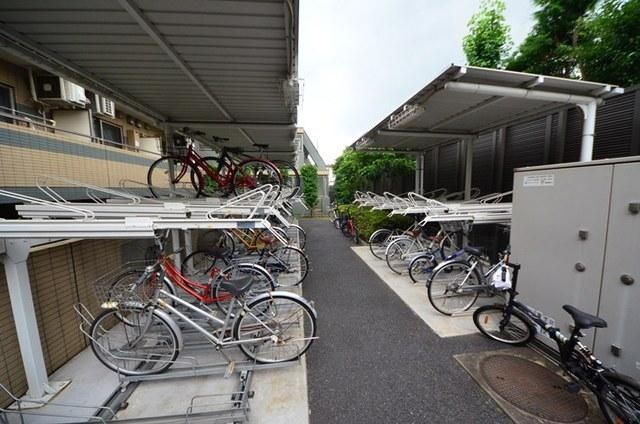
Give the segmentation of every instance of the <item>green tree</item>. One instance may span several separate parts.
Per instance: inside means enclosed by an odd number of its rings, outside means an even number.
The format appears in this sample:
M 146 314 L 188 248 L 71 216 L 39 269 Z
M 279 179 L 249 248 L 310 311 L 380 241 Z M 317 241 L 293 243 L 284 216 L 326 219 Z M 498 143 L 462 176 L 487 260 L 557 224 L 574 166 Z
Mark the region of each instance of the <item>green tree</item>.
M 306 164 L 301 167 L 300 172 L 302 181 L 303 193 L 303 197 L 305 202 L 312 212 L 318 202 L 318 178 L 317 169 L 314 165 Z
M 505 5 L 503 0 L 482 0 L 479 11 L 473 15 L 468 23 L 469 33 L 463 38 L 463 48 L 469 65 L 493 68 L 503 67 L 502 66 L 511 48 L 512 44 L 509 33 L 511 28 L 506 23 L 504 15 Z
M 342 204 L 352 202 L 356 190 L 372 190 L 375 181 L 384 176 L 398 177 L 412 174 L 415 169 L 415 160 L 411 157 L 403 154 L 391 153 L 363 152 L 347 149 L 336 161 L 333 168 L 335 176 L 334 189 L 334 195 L 337 203 Z
M 624 86 L 628 86 L 640 83 L 640 0 L 604 0 L 594 13 L 587 16 L 577 27 L 578 38 L 579 42 L 576 53 L 583 79 L 605 82 Z
M 580 76 L 576 54 L 578 39 L 576 28 L 580 22 L 590 10 L 592 10 L 598 0 L 533 0 L 540 9 L 534 13 L 536 22 L 532 30 L 519 47 L 517 53 L 507 61 L 507 69 L 562 77 L 575 78 Z

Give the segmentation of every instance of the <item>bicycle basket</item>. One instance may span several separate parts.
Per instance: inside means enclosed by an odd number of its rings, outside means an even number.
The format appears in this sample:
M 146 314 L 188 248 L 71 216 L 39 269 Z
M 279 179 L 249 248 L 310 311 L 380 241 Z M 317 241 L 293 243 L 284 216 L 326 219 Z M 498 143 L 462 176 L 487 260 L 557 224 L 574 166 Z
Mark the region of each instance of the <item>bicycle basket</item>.
M 146 304 L 153 299 L 161 285 L 161 282 L 156 273 L 152 274 L 144 281 L 139 281 L 143 274 L 146 267 L 153 264 L 153 262 L 143 261 L 128 262 L 117 268 L 107 273 L 95 281 L 94 287 L 97 300 L 102 308 L 125 308 L 128 306 Z

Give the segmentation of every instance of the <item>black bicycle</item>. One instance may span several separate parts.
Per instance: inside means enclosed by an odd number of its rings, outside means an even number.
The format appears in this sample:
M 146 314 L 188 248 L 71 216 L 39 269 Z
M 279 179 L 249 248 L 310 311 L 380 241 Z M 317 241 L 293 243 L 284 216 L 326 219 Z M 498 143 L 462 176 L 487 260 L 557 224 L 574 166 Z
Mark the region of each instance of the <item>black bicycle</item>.
M 579 310 L 571 305 L 564 305 L 563 309 L 571 315 L 574 321 L 574 329 L 568 338 L 556 327 L 546 321 L 536 311 L 515 299 L 518 293 L 516 289 L 519 264 L 506 263 L 513 269 L 512 286 L 506 290 L 508 300 L 506 304 L 487 305 L 478 308 L 473 315 L 475 325 L 485 336 L 497 341 L 513 345 L 523 345 L 529 343 L 534 337 L 538 326 L 544 331 L 557 343 L 560 355 L 560 365 L 574 380 L 575 387 L 584 386 L 596 395 L 601 409 L 608 422 L 612 424 L 633 423 L 640 424 L 640 383 L 628 376 L 618 373 L 604 365 L 579 339 L 584 336 L 582 330 L 592 328 L 604 328 L 608 325 L 603 319 Z

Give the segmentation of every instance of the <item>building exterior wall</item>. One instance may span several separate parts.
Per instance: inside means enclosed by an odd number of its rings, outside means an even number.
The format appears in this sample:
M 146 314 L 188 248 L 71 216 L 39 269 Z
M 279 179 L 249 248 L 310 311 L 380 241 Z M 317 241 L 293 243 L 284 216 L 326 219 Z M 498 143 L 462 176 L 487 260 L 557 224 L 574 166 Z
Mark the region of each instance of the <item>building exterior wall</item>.
M 481 188 L 483 194 L 511 190 L 513 182 L 513 169 L 520 167 L 578 161 L 580 152 L 583 117 L 582 112 L 577 108 L 569 108 L 544 116 L 511 125 L 481 134 L 474 144 L 474 153 L 472 186 Z M 594 159 L 613 158 L 640 154 L 640 88 L 628 89 L 625 94 L 610 99 L 598 107 L 594 145 Z M 445 186 L 450 192 L 463 190 L 464 181 L 455 170 L 464 169 L 464 155 L 455 154 L 454 144 L 427 149 L 424 172 L 425 192 Z
M 126 246 L 126 241 L 82 240 L 32 252 L 28 260 L 28 269 L 40 335 L 47 371 L 52 373 L 89 345 L 88 341 L 79 328 L 79 321 L 73 308 L 75 303 L 83 303 L 94 315 L 100 311 L 99 303 L 94 295 L 93 282 L 102 275 L 117 268 L 125 259 L 123 254 Z M 0 314 L 0 383 L 4 384 L 16 397 L 26 393 L 27 386 L 10 303 L 4 269 L 0 267 Z M 0 407 L 7 407 L 12 402 L 0 390 Z

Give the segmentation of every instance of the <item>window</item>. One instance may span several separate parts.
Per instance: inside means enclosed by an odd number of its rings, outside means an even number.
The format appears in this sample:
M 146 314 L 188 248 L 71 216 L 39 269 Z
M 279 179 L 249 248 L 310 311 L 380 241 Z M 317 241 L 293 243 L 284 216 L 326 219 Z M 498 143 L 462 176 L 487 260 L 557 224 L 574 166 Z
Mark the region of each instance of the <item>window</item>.
M 94 131 L 97 138 L 110 141 L 109 145 L 116 145 L 116 147 L 120 147 L 123 143 L 123 135 L 121 127 L 107 122 L 99 119 L 95 119 L 94 124 Z M 104 141 L 100 141 L 101 143 Z
M 6 114 L 10 114 L 15 113 L 13 110 L 15 106 L 13 95 L 13 90 L 11 87 L 1 84 L 0 85 L 0 112 Z M 0 122 L 14 123 L 12 119 L 8 117 L 0 115 Z

